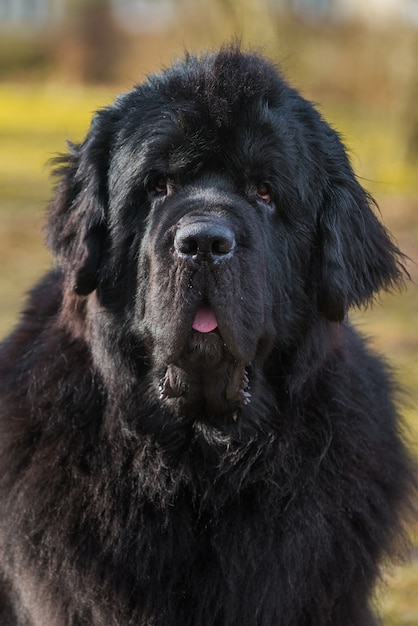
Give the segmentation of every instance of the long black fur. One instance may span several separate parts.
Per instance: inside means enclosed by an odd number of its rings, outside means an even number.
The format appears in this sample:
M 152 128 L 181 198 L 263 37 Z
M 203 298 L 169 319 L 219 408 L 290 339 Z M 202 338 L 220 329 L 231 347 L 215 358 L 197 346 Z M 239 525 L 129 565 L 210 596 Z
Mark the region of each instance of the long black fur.
M 200 58 L 190 56 L 118 98 L 113 105 L 97 113 L 84 143 L 72 147 L 59 166 L 60 181 L 48 214 L 48 241 L 58 264 L 33 290 L 21 321 L 0 351 L 0 625 L 7 626 L 367 626 L 375 623 L 369 601 L 383 558 L 397 548 L 412 483 L 411 465 L 401 437 L 390 373 L 345 319 L 348 308 L 368 304 L 379 290 L 393 287 L 403 280 L 402 256 L 375 215 L 372 200 L 356 180 L 339 137 L 312 106 L 290 87 L 268 61 L 232 46 Z M 219 328 L 207 334 L 192 329 L 195 313 L 210 306 Z

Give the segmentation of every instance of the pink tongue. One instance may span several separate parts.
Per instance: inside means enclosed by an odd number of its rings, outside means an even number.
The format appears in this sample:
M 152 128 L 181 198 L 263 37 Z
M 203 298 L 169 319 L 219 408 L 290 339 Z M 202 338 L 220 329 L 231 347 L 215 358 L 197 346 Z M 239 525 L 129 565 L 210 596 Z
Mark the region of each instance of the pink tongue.
M 205 306 L 203 306 L 198 309 L 192 326 L 194 330 L 203 333 L 207 333 L 212 331 L 217 328 L 218 324 L 213 310 Z

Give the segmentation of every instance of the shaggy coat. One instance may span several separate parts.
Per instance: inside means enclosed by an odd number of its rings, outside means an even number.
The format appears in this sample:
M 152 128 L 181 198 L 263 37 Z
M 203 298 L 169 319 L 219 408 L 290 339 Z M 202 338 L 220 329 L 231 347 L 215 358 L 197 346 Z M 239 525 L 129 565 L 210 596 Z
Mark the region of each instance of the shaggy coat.
M 375 621 L 368 603 L 384 556 L 391 552 L 400 533 L 411 480 L 410 462 L 401 439 L 390 373 L 345 319 L 348 308 L 369 303 L 379 289 L 389 289 L 403 279 L 402 256 L 375 215 L 372 200 L 357 182 L 338 136 L 311 105 L 292 89 L 268 61 L 233 47 L 200 58 L 188 57 L 118 98 L 114 104 L 96 114 L 84 143 L 72 146 L 57 166 L 60 179 L 48 216 L 48 241 L 57 265 L 32 291 L 20 323 L 0 350 L 0 626 L 371 626 Z

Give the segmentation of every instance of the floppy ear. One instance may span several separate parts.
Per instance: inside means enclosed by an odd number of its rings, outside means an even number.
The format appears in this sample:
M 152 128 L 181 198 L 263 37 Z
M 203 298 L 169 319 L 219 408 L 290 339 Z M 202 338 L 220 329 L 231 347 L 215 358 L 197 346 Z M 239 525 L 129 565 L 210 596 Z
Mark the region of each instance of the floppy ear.
M 379 289 L 389 289 L 402 281 L 405 270 L 402 264 L 403 256 L 394 244 L 385 228 L 379 221 L 373 211 L 374 201 L 358 183 L 351 170 L 340 177 L 338 184 L 328 187 L 328 195 L 319 217 L 319 225 L 321 256 L 321 269 L 319 307 L 325 317 L 333 321 L 342 321 L 349 307 L 353 305 L 360 306 L 368 303 Z
M 109 140 L 109 131 L 103 118 L 106 112 L 97 113 L 93 121 L 89 132 L 84 142 L 79 145 L 69 144 L 69 154 L 55 160 L 59 165 L 56 172 L 61 178 L 56 190 L 56 195 L 49 208 L 47 226 L 47 243 L 58 260 L 74 291 L 80 295 L 87 295 L 97 287 L 99 266 L 106 241 L 107 178 L 108 164 L 107 160 Z

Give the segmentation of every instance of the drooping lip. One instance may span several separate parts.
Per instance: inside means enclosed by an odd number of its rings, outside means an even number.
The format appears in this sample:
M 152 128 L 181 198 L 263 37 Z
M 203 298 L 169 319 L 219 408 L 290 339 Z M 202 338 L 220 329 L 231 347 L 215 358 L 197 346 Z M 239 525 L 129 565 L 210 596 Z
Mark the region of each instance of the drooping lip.
M 237 323 L 237 316 L 225 311 L 222 304 L 213 303 L 206 300 L 200 302 L 194 312 L 191 322 L 191 331 L 202 338 L 217 337 L 222 343 L 225 349 L 236 362 L 243 362 L 248 364 L 253 360 L 256 347 L 255 341 L 246 341 L 243 325 Z
M 208 333 L 214 331 L 218 326 L 218 322 L 215 313 L 212 308 L 208 305 L 200 305 L 196 312 L 192 326 L 195 331 L 202 333 Z
M 196 311 L 192 325 L 193 332 L 194 332 L 198 341 L 203 341 L 203 345 L 207 345 L 207 341 L 217 339 L 217 343 L 220 341 L 226 351 L 225 358 L 228 353 L 235 361 L 241 361 L 239 353 L 235 348 L 236 344 L 234 335 L 230 331 L 229 325 L 226 324 L 221 312 L 213 308 L 210 304 L 201 303 Z

